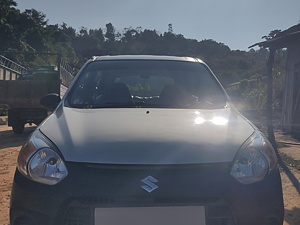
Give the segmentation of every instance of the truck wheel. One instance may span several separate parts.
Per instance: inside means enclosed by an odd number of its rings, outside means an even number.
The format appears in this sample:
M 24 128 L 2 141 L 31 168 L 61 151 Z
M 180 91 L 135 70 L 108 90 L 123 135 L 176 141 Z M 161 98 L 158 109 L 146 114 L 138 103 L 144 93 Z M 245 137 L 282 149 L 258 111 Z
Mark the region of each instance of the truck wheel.
M 19 124 L 16 124 L 12 126 L 13 130 L 13 131 L 15 134 L 19 134 L 23 133 L 25 124 L 21 123 L 17 123 Z

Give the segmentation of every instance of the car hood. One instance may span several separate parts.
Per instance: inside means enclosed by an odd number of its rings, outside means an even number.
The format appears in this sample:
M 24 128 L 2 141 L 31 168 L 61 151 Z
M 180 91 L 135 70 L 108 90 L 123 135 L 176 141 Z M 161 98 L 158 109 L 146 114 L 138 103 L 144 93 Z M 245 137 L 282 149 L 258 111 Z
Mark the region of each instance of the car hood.
M 146 109 L 142 108 L 102 109 L 75 109 L 61 106 L 39 126 L 41 132 L 51 140 L 61 152 L 66 161 L 93 163 L 124 164 L 179 164 L 202 163 L 231 162 L 234 158 L 235 154 L 248 137 L 254 132 L 254 128 L 247 120 L 234 110 L 229 108 L 214 110 L 176 109 Z

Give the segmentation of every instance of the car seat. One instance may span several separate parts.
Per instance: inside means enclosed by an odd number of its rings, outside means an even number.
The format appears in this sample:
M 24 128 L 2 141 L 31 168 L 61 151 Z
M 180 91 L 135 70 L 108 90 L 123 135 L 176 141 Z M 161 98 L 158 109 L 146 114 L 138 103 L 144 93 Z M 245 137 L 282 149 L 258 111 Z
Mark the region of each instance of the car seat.
M 184 88 L 177 85 L 166 85 L 162 90 L 160 94 L 160 103 L 162 106 L 171 107 L 183 107 L 185 106 L 193 100 L 193 96 L 186 90 Z
M 114 83 L 100 98 L 97 102 L 98 103 L 118 103 L 130 103 L 132 102 L 132 98 L 128 87 L 123 83 Z

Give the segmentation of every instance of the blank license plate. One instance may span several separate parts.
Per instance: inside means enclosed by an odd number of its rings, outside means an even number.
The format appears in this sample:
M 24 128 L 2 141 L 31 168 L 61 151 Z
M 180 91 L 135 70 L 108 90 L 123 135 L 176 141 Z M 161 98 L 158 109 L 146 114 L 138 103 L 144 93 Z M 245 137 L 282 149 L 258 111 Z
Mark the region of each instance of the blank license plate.
M 154 225 L 205 225 L 205 211 L 204 206 L 174 206 L 170 207 L 132 207 L 110 208 L 95 208 L 95 225 Z

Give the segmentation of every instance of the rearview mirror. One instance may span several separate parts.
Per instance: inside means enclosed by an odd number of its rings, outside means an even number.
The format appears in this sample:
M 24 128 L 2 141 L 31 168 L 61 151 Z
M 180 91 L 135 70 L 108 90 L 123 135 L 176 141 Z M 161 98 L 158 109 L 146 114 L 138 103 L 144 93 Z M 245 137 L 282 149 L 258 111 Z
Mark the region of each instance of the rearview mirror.
M 61 100 L 60 96 L 59 95 L 55 93 L 50 93 L 52 94 L 48 94 L 44 96 L 40 99 L 40 104 L 47 109 L 51 111 L 54 111 L 56 107 L 57 107 Z

